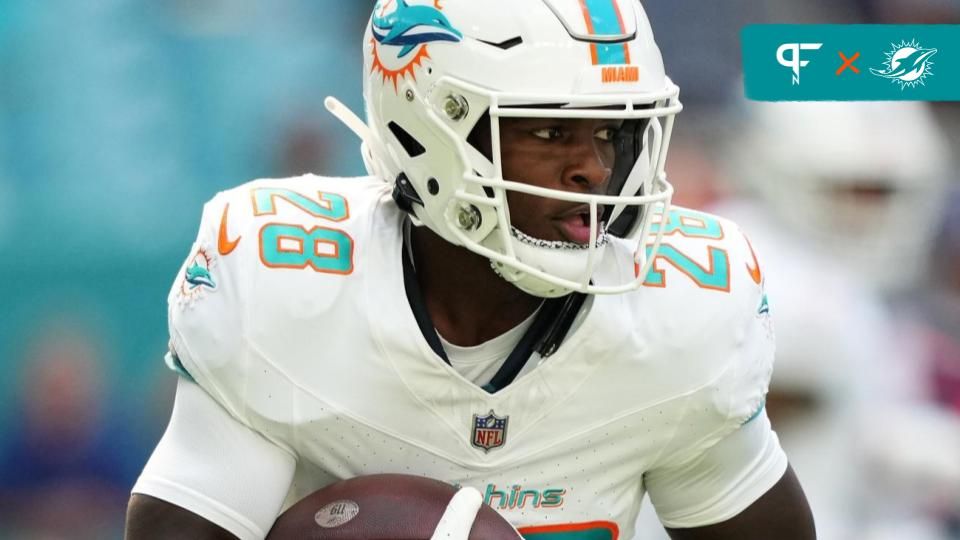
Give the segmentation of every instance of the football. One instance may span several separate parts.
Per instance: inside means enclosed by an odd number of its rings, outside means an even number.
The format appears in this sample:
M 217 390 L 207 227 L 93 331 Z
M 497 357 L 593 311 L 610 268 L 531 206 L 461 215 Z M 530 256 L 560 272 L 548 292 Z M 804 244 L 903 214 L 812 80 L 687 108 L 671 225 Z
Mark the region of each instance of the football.
M 407 540 L 429 540 L 437 526 L 457 488 L 438 480 L 403 474 L 378 474 L 352 478 L 329 485 L 311 494 L 294 504 L 279 516 L 268 535 L 268 540 Z M 469 534 L 469 540 L 517 540 L 519 536 L 508 522 L 488 505 L 482 504 Z

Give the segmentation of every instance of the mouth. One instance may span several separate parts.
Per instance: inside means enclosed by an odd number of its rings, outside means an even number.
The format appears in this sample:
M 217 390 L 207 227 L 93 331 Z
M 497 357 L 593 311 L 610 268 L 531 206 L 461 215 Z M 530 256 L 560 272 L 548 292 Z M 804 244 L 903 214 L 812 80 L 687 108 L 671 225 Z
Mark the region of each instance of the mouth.
M 568 241 L 577 244 L 585 246 L 591 244 L 591 237 L 590 230 L 591 226 L 590 205 L 583 204 L 575 207 L 557 216 L 554 220 L 557 224 L 562 236 Z M 601 219 L 605 213 L 605 207 L 598 204 L 597 211 L 597 218 L 598 220 L 595 240 L 603 235 L 606 225 Z

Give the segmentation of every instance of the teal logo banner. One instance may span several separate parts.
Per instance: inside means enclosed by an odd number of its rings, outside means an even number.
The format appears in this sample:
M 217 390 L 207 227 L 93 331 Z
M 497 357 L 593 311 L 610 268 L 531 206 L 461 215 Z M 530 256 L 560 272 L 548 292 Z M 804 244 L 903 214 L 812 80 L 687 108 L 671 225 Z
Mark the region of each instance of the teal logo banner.
M 891 101 L 902 100 L 925 101 L 960 101 L 960 25 L 777 25 L 749 25 L 743 28 L 741 35 L 745 91 L 747 98 L 762 101 Z

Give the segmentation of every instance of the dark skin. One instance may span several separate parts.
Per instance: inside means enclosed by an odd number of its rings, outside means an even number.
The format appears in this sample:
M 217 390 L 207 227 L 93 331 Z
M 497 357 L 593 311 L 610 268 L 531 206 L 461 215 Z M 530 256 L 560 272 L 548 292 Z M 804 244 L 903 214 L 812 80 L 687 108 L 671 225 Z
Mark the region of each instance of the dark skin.
M 413 229 L 412 239 L 418 281 L 432 320 L 439 334 L 452 343 L 462 346 L 479 345 L 515 327 L 535 311 L 543 300 L 523 292 L 497 275 L 491 268 L 488 259 L 447 242 L 425 227 Z M 603 193 L 610 179 L 614 153 L 612 140 L 618 121 L 600 120 L 506 119 L 501 121 L 502 164 L 504 177 L 536 186 L 580 193 Z M 561 216 L 576 208 L 578 204 L 509 191 L 508 198 L 512 224 L 528 235 L 547 240 L 568 240 L 560 223 Z M 491 156 L 489 126 L 483 122 L 472 139 L 483 153 Z M 455 281 L 444 276 L 458 276 Z
M 702 527 L 683 529 L 667 529 L 669 536 L 674 540 L 812 540 L 816 538 L 814 519 L 801 486 L 792 468 L 788 466 L 786 472 L 774 486 L 741 513 L 726 521 L 716 524 Z
M 236 536 L 207 520 L 185 509 L 151 496 L 134 493 L 128 504 L 124 538 L 128 540 L 152 540 L 181 539 L 204 540 L 237 540 Z
M 811 540 L 816 538 L 813 518 L 799 482 L 792 468 L 788 468 L 783 477 L 769 490 L 740 514 L 724 522 L 702 527 L 683 529 L 666 529 L 672 540 Z M 140 494 L 133 494 L 128 507 L 125 537 L 130 540 L 149 539 L 177 539 L 236 540 L 234 535 L 189 511 L 156 498 Z
M 418 281 L 430 316 L 439 333 L 450 342 L 463 346 L 478 345 L 514 327 L 532 314 L 542 300 L 524 293 L 495 274 L 487 259 L 446 242 L 427 228 L 414 228 L 412 239 Z M 618 123 L 605 120 L 504 119 L 500 122 L 504 177 L 543 187 L 583 193 L 603 193 L 610 179 L 613 158 L 612 135 Z M 790 467 L 777 484 L 741 513 L 725 522 L 698 528 L 667 530 L 673 540 L 807 540 L 816 538 L 813 519 L 802 489 Z M 204 539 L 231 539 L 235 537 L 227 531 L 184 509 L 149 496 L 134 493 L 128 506 L 126 536 L 130 540 L 181 538 Z M 577 204 L 511 192 L 508 197 L 512 224 L 528 235 L 548 240 L 567 240 L 560 219 Z M 490 156 L 489 133 L 481 125 L 474 143 Z

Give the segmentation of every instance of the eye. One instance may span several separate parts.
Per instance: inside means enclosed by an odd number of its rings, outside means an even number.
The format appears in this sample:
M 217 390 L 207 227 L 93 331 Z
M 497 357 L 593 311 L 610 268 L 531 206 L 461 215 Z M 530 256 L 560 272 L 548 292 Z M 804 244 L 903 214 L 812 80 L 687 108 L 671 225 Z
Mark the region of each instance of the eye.
M 598 129 L 595 133 L 595 137 L 605 142 L 613 142 L 619 132 L 619 128 L 610 126 L 611 127 L 605 127 Z
M 530 132 L 535 137 L 545 140 L 555 140 L 560 138 L 564 135 L 561 129 L 556 127 L 547 127 L 545 128 L 536 129 Z

